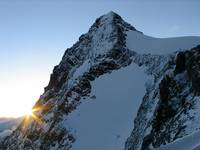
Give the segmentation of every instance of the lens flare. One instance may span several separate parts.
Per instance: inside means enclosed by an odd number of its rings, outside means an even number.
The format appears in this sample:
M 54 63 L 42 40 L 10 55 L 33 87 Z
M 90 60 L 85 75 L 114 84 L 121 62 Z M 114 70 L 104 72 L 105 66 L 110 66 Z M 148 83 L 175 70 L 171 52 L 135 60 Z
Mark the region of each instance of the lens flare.
M 41 120 L 39 116 L 38 118 L 38 114 L 37 114 L 39 110 L 40 112 L 41 108 L 39 107 L 31 109 L 27 114 L 26 114 L 24 122 L 24 128 L 26 128 L 31 121 L 35 121 L 38 125 L 42 125 L 42 121 Z
M 29 117 L 30 117 L 34 115 L 34 111 L 32 110 L 31 110 L 27 112 L 26 116 Z

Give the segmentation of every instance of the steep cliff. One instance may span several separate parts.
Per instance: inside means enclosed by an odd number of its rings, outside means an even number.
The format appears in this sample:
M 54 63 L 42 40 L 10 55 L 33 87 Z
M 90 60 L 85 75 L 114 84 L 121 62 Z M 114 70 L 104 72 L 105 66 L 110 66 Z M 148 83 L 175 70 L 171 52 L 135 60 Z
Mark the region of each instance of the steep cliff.
M 149 149 L 152 147 L 156 148 L 176 140 L 192 133 L 199 129 L 200 125 L 198 111 L 200 110 L 199 103 L 199 98 L 200 90 L 199 86 L 200 70 L 200 47 L 196 45 L 200 42 L 200 37 L 190 37 L 170 38 L 162 39 L 150 37 L 145 35 L 123 20 L 120 16 L 113 12 L 111 12 L 97 19 L 88 32 L 80 37 L 78 42 L 74 44 L 71 48 L 67 49 L 60 63 L 54 69 L 51 75 L 49 83 L 44 92 L 33 108 L 34 112 L 34 116 L 25 118 L 15 131 L 11 135 L 5 139 L 0 148 L 2 149 L 17 150 L 29 149 L 32 150 L 58 150 L 78 149 L 113 150 L 124 149 L 128 150 Z

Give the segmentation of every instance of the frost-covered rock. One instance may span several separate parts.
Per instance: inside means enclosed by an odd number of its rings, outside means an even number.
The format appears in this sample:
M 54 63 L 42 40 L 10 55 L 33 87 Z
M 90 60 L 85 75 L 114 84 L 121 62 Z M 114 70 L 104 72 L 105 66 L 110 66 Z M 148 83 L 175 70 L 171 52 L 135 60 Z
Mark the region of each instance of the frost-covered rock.
M 15 131 L 3 141 L 0 148 L 4 150 L 20 150 L 24 149 L 37 150 L 77 150 L 81 149 L 110 150 L 134 150 L 156 148 L 197 131 L 200 127 L 198 111 L 200 110 L 199 103 L 199 74 L 200 70 L 199 61 L 199 46 L 195 47 L 200 41 L 200 37 L 185 37 L 160 39 L 147 36 L 124 21 L 120 16 L 113 12 L 111 12 L 97 19 L 88 32 L 80 37 L 78 42 L 74 44 L 71 48 L 67 49 L 61 61 L 53 70 L 49 83 L 44 92 L 36 103 L 34 107 L 37 111 L 33 113 L 37 117 L 25 118 Z
M 170 60 L 166 61 L 165 66 L 160 68 L 160 72 L 159 76 L 155 77 L 154 87 L 145 94 L 143 101 L 139 109 L 138 114 L 134 122 L 134 129 L 126 144 L 126 150 L 144 149 L 144 150 L 152 148 L 152 147 L 157 148 L 161 146 L 161 145 L 165 145 L 183 137 L 191 134 L 198 131 L 200 127 L 199 116 L 199 86 L 197 86 L 199 79 L 199 70 L 200 64 L 198 63 L 199 59 L 200 51 L 199 45 L 189 51 L 180 52 Z

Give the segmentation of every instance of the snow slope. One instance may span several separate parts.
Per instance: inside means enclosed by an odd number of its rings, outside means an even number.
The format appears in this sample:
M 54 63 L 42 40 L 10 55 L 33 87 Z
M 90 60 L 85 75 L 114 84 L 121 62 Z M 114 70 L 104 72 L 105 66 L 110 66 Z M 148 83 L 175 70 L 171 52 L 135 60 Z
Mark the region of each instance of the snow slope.
M 67 49 L 61 61 L 54 69 L 51 75 L 49 85 L 45 88 L 45 92 L 40 98 L 34 107 L 42 109 L 35 113 L 42 121 L 38 124 L 34 117 L 25 128 L 22 123 L 3 143 L 3 148 L 11 150 L 19 149 L 66 150 L 121 150 L 126 149 L 125 142 L 133 150 L 134 146 L 139 147 L 145 136 L 151 131 L 151 126 L 146 122 L 151 123 L 156 111 L 156 107 L 159 106 L 159 83 L 164 80 L 165 75 L 173 74 L 173 70 L 175 66 L 175 52 L 179 50 L 190 49 L 200 43 L 200 37 L 161 38 L 154 38 L 143 34 L 127 23 L 117 14 L 111 12 L 97 19 L 88 32 L 80 37 L 78 42 L 74 44 L 71 48 Z M 172 52 L 174 54 L 165 55 Z
M 200 44 L 200 37 L 191 36 L 185 37 L 164 38 L 156 38 L 148 36 L 136 31 L 130 31 L 128 32 L 127 33 L 127 39 L 126 44 L 128 48 L 138 53 L 143 54 L 149 54 L 147 53 L 156 54 L 167 54 L 172 53 L 176 51 L 183 50 L 187 50 Z
M 200 131 L 199 131 L 197 132 L 196 132 L 192 134 L 178 140 L 177 140 L 174 142 L 160 148 L 156 149 L 157 150 L 200 150 Z
M 145 92 L 145 80 L 147 79 L 147 75 L 144 72 L 142 66 L 140 69 L 136 64 L 132 64 L 129 66 L 113 72 L 110 74 L 106 74 L 101 76 L 92 83 L 92 89 L 91 96 L 94 98 L 87 97 L 81 105 L 73 112 L 66 118 L 66 124 L 73 128 L 77 139 L 72 146 L 72 150 L 88 149 L 103 150 L 121 150 L 124 148 L 125 142 L 130 133 L 133 128 L 133 120 L 135 117 L 143 96 Z

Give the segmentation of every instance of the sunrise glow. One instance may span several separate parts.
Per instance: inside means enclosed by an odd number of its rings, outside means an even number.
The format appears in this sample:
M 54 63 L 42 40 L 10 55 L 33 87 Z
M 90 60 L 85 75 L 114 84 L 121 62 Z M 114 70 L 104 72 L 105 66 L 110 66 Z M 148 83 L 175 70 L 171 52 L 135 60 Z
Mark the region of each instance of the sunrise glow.
M 27 112 L 26 116 L 29 117 L 35 116 L 34 115 L 34 111 L 33 110 L 29 110 L 31 111 Z
M 28 111 L 26 115 L 26 119 L 32 118 L 37 121 L 40 122 L 40 119 L 37 117 L 36 112 L 40 111 L 42 109 L 38 107 L 39 108 L 34 108 Z
M 41 126 L 42 125 L 42 121 L 40 117 L 39 117 L 37 113 L 42 109 L 39 107 L 36 108 L 34 108 L 28 111 L 26 115 L 25 114 L 25 119 L 23 125 L 23 129 L 26 129 L 27 127 L 31 122 L 32 121 L 36 122 L 37 124 Z
M 46 84 L 47 84 L 48 80 L 48 76 L 45 77 L 41 75 L 40 77 L 34 74 L 33 75 L 27 74 L 22 75 L 24 76 L 20 76 L 16 74 L 10 77 L 9 76 L 9 81 L 5 76 L 4 80 L 2 77 L 0 80 L 1 85 L 0 86 L 1 95 L 0 96 L 0 104 L 1 102 L 0 109 L 0 117 L 10 117 L 15 118 L 27 115 L 32 116 L 32 108 L 36 102 L 39 98 L 39 96 L 43 93 L 43 89 Z

